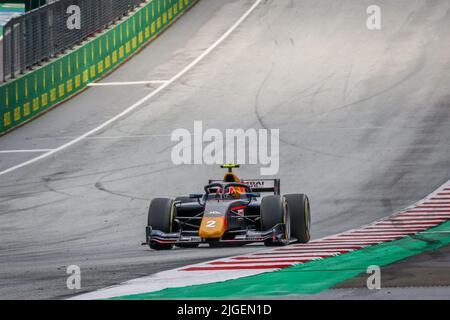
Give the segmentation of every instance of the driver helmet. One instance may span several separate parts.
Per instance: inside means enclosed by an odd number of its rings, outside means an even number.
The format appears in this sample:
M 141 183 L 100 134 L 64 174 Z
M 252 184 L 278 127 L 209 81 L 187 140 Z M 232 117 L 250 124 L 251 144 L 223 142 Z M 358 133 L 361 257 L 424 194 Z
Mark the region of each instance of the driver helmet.
M 245 188 L 235 186 L 231 186 L 226 189 L 224 193 L 228 195 L 232 195 L 234 198 L 238 199 L 242 196 L 241 195 L 245 193 Z M 239 183 L 242 181 L 234 174 L 235 173 L 229 172 L 225 174 L 223 181 L 226 182 L 234 182 Z

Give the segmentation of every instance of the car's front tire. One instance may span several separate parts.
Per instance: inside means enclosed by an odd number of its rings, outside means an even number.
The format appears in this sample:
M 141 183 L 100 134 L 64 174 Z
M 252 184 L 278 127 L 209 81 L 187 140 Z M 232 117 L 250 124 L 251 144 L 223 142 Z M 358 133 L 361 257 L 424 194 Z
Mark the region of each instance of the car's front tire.
M 286 231 L 282 240 L 276 240 L 270 239 L 265 241 L 265 246 L 283 246 L 289 244 L 290 238 L 290 218 L 289 214 L 284 197 L 277 195 L 273 195 L 271 196 L 267 196 L 262 199 L 261 204 L 260 210 L 261 216 L 261 230 L 264 231 L 268 230 L 272 228 L 278 224 L 282 223 L 286 225 Z
M 303 194 L 290 194 L 284 196 L 286 200 L 289 213 L 291 220 L 291 235 L 297 239 L 301 243 L 308 243 L 311 237 L 310 233 L 311 223 L 311 219 L 310 204 L 309 200 L 307 196 Z
M 148 216 L 148 226 L 151 226 L 153 230 L 159 230 L 167 233 L 172 232 L 173 220 L 175 210 L 174 203 L 173 199 L 163 198 L 156 198 L 151 201 L 149 209 Z M 150 248 L 156 250 L 169 250 L 173 248 L 173 244 L 165 244 L 152 241 L 149 244 Z

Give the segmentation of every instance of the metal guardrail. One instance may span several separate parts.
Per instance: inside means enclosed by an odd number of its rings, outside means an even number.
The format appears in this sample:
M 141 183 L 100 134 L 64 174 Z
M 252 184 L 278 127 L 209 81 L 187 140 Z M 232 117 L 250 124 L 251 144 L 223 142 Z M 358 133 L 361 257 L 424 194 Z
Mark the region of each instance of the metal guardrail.
M 23 73 L 28 69 L 61 53 L 86 39 L 89 36 L 107 27 L 147 0 L 57 0 L 9 21 L 4 27 L 3 48 L 3 81 L 13 78 L 19 73 Z M 72 18 L 80 22 L 79 28 L 68 28 L 68 21 Z

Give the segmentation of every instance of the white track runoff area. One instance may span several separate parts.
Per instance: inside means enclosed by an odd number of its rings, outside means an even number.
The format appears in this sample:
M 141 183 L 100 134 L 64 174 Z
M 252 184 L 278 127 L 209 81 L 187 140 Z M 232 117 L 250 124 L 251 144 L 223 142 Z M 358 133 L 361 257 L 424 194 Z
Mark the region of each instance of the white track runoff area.
M 307 244 L 295 244 L 290 246 L 258 251 L 250 254 L 230 257 L 187 266 L 128 281 L 120 285 L 107 288 L 78 296 L 73 299 L 102 299 L 157 291 L 170 288 L 226 281 L 273 271 L 314 260 L 335 256 L 364 248 L 370 246 L 393 241 L 422 232 L 450 220 L 450 180 L 448 182 L 421 201 L 397 213 L 362 227 L 312 241 Z

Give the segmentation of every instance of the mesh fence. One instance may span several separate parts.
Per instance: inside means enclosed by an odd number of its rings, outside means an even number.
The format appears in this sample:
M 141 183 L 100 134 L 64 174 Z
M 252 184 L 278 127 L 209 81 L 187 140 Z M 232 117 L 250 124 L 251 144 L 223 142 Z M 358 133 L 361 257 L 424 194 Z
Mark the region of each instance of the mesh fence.
M 17 73 L 22 73 L 33 66 L 51 58 L 81 42 L 91 35 L 107 27 L 147 0 L 59 0 L 41 7 L 11 20 L 4 26 L 3 49 L 3 81 L 15 77 Z

